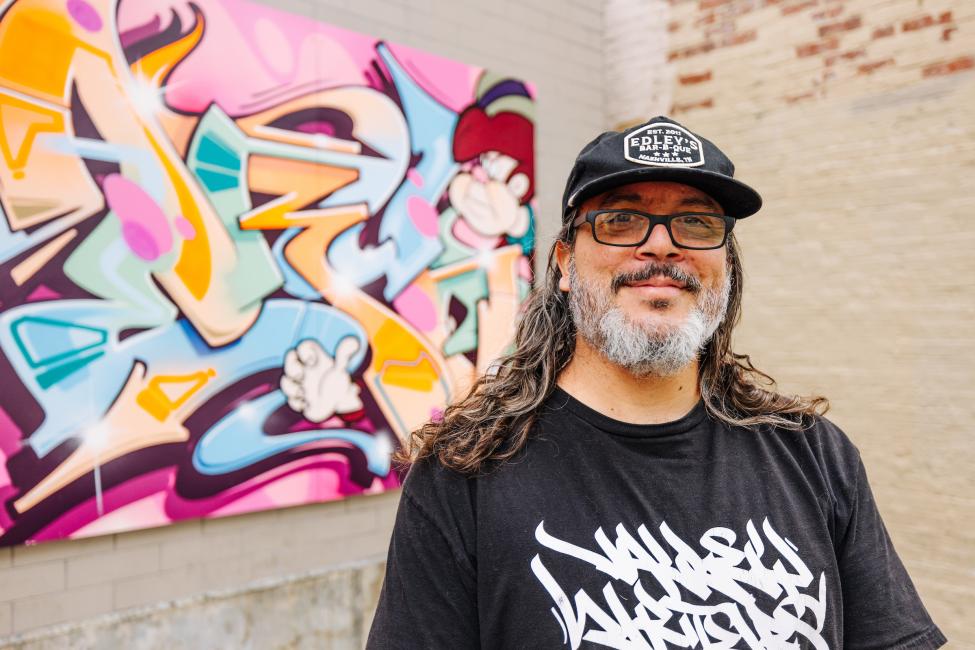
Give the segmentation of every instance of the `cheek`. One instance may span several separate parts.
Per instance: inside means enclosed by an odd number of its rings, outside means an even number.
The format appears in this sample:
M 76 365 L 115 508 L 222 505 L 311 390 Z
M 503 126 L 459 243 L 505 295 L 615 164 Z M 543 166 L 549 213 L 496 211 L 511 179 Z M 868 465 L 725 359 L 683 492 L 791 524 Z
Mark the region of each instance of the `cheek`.
M 716 251 L 708 251 L 706 255 L 696 256 L 693 260 L 693 268 L 704 287 L 716 287 L 721 286 L 724 281 L 727 274 L 727 258 L 724 249 L 720 249 Z
M 607 246 L 594 242 L 588 232 L 584 233 L 580 229 L 575 247 L 576 268 L 581 276 L 599 278 L 611 278 L 622 269 L 625 268 L 632 254 L 631 249 Z

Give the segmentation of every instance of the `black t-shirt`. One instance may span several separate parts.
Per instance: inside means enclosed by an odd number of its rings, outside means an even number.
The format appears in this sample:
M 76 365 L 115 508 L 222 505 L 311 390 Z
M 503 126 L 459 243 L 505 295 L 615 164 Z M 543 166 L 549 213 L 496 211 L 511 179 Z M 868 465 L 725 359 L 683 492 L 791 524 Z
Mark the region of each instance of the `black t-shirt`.
M 558 389 L 546 403 L 524 453 L 486 474 L 470 479 L 428 460 L 415 465 L 406 478 L 389 553 L 386 576 L 367 648 L 483 649 L 612 648 L 664 650 L 674 648 L 853 649 L 938 648 L 947 641 L 925 610 L 893 546 L 876 507 L 858 451 L 843 432 L 823 418 L 804 431 L 732 428 L 709 418 L 701 402 L 681 420 L 659 425 L 634 425 L 612 420 Z

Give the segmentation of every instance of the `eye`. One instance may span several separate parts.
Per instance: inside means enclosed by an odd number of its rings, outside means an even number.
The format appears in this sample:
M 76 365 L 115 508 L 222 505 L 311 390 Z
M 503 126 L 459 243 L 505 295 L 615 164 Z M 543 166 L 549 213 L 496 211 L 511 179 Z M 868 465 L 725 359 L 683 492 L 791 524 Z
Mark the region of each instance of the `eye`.
M 603 215 L 602 221 L 607 225 L 614 226 L 621 226 L 633 223 L 638 217 L 630 213 L 611 213 Z
M 721 228 L 725 225 L 722 217 L 716 215 L 704 214 L 687 214 L 680 215 L 674 220 L 681 226 L 695 228 L 710 228 L 708 229 Z

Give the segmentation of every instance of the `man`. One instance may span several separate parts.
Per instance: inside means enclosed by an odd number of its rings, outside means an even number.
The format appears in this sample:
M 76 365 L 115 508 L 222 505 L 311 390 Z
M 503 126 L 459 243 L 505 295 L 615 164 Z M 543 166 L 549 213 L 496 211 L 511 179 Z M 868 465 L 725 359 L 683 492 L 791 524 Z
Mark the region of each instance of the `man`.
M 386 577 L 368 648 L 817 648 L 938 648 L 946 639 L 927 614 L 883 526 L 857 449 L 841 431 L 822 417 L 827 400 L 782 395 L 772 391 L 771 379 L 729 347 L 742 296 L 742 270 L 731 228 L 762 206 L 758 193 L 733 178 L 733 164 L 714 144 L 663 116 L 629 131 L 603 133 L 581 151 L 570 174 L 563 200 L 563 228 L 550 256 L 547 283 L 528 299 L 513 350 L 469 394 L 412 436 L 412 467 L 406 480 L 389 554 Z

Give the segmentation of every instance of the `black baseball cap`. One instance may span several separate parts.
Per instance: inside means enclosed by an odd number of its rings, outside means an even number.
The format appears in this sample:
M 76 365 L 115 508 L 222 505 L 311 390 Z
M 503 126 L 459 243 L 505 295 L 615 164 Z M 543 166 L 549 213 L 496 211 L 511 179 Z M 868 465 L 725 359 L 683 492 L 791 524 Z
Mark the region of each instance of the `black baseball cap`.
M 754 214 L 761 208 L 762 198 L 753 188 L 733 178 L 734 166 L 730 159 L 710 141 L 692 132 L 668 117 L 658 116 L 643 124 L 623 131 L 606 131 L 582 148 L 569 175 L 563 197 L 563 221 L 568 220 L 573 211 L 586 199 L 617 186 L 644 181 L 672 181 L 694 187 L 706 193 L 719 203 L 728 216 L 743 218 Z

